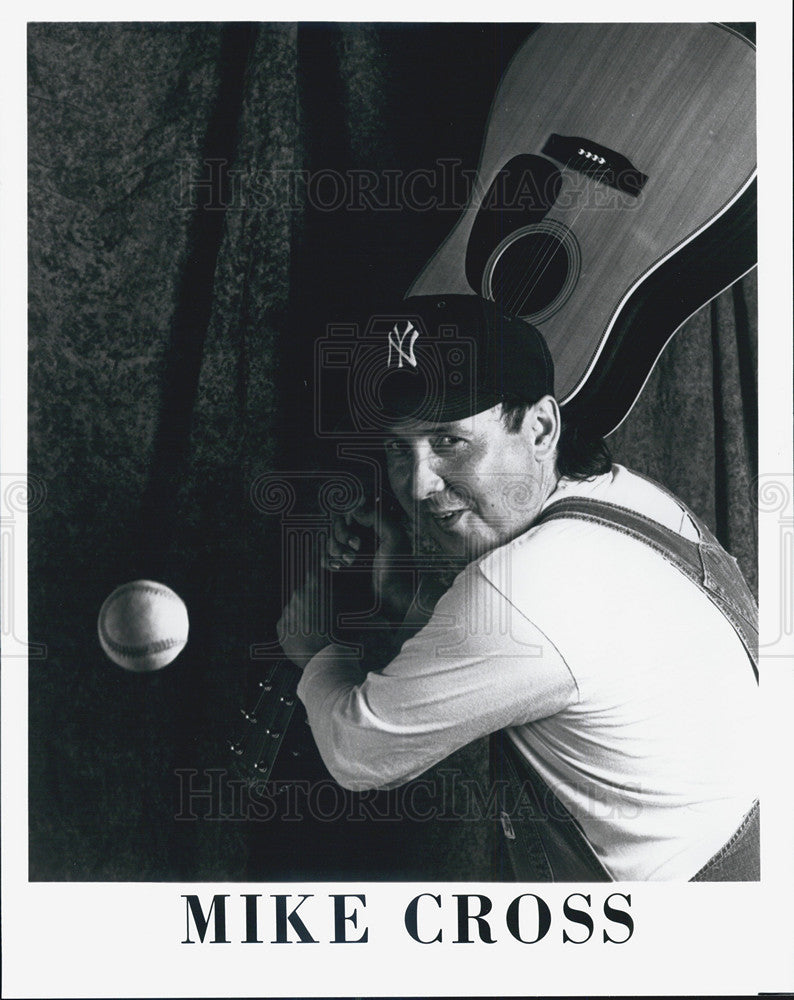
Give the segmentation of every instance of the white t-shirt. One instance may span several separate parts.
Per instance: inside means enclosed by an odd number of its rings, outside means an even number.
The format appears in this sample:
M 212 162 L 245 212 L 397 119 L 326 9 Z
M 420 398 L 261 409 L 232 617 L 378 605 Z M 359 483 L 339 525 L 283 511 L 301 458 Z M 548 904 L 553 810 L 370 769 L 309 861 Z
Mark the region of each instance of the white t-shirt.
M 688 879 L 727 841 L 756 797 L 755 734 L 757 687 L 747 653 L 726 618 L 693 583 L 646 545 L 609 528 L 572 518 L 540 525 L 468 566 L 438 603 L 429 623 L 407 642 L 383 672 L 366 674 L 332 645 L 309 662 L 298 688 L 324 761 L 340 784 L 356 789 L 395 787 L 417 776 L 475 738 L 503 729 L 579 822 L 604 867 L 617 880 Z M 568 496 L 587 496 L 634 509 L 693 540 L 698 536 L 688 517 L 667 494 L 618 465 L 612 472 L 585 482 L 563 480 L 546 505 Z

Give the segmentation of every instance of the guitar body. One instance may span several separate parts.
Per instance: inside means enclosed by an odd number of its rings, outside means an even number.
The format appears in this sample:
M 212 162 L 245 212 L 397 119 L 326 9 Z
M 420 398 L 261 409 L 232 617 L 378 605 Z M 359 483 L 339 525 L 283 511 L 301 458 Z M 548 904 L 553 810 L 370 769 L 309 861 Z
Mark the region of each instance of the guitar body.
M 555 361 L 557 397 L 567 412 L 585 414 L 605 435 L 626 416 L 667 340 L 686 318 L 755 264 L 755 90 L 753 45 L 732 30 L 713 24 L 552 24 L 540 26 L 520 49 L 505 72 L 493 102 L 473 194 L 454 229 L 407 294 L 477 293 L 496 300 L 506 312 L 522 316 L 542 330 Z

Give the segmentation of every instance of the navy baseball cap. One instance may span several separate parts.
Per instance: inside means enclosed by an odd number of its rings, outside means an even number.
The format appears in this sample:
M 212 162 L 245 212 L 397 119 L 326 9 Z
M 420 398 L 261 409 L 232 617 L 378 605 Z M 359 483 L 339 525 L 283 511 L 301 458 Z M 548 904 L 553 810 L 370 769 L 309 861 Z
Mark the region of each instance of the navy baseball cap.
M 370 355 L 366 364 L 370 375 L 377 375 L 377 395 L 383 421 L 392 424 L 413 419 L 437 423 L 457 421 L 484 411 L 511 397 L 533 402 L 554 391 L 554 365 L 543 335 L 526 320 L 501 313 L 494 303 L 476 295 L 409 296 L 391 313 L 379 317 L 381 342 L 377 346 L 377 360 Z

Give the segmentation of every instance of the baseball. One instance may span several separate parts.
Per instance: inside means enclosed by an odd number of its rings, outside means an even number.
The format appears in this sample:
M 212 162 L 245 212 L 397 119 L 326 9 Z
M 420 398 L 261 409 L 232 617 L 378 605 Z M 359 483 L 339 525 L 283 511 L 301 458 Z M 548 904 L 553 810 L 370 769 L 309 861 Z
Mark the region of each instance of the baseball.
M 137 580 L 125 584 L 114 590 L 103 603 L 98 617 L 98 634 L 100 643 L 107 656 L 117 664 L 131 671 L 142 672 L 158 670 L 172 662 L 187 643 L 189 624 L 187 609 L 182 599 L 172 590 L 163 584 L 147 580 Z

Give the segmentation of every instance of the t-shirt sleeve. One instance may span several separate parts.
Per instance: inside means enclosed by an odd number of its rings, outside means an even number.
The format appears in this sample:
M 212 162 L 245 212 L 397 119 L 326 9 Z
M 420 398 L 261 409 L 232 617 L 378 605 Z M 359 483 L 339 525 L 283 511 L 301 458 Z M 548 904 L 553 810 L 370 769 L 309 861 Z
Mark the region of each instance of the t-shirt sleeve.
M 496 731 L 551 716 L 578 700 L 578 692 L 569 668 L 553 644 L 486 579 L 475 565 L 464 571 L 438 603 L 429 622 L 403 645 L 398 655 L 381 671 L 367 674 L 337 646 L 329 646 L 308 663 L 298 687 L 318 748 L 329 771 L 343 786 L 357 790 L 394 787 L 413 779 L 469 742 Z

